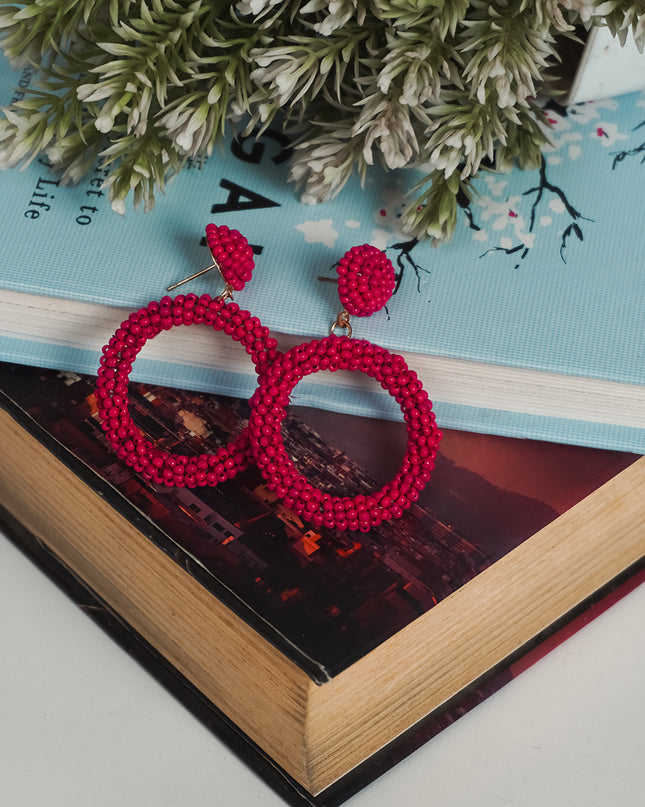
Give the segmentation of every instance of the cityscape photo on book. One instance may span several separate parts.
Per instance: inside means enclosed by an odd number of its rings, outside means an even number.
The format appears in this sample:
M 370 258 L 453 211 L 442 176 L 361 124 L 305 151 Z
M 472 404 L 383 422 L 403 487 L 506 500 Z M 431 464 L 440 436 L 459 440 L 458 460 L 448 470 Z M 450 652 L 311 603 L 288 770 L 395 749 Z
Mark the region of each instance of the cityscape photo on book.
M 98 418 L 93 378 L 41 370 L 37 384 L 23 382 L 33 370 L 7 365 L 3 373 L 3 387 L 58 439 L 104 477 L 176 541 L 179 562 L 202 566 L 227 589 L 256 612 L 305 657 L 315 661 L 318 676 L 323 680 L 341 671 L 474 577 L 636 459 L 636 455 L 455 432 L 446 433 L 433 479 L 415 506 L 400 519 L 363 533 L 315 530 L 275 499 L 254 467 L 216 488 L 169 488 L 149 485 L 108 452 Z M 284 428 L 285 442 L 301 471 L 317 485 L 352 495 L 369 492 L 392 474 L 402 455 L 406 437 L 403 424 L 339 415 L 321 410 L 293 407 Z M 247 422 L 248 403 L 240 400 L 132 382 L 130 394 L 133 418 L 149 437 L 167 450 L 198 454 L 214 444 L 223 444 Z M 574 473 L 577 484 L 566 483 Z

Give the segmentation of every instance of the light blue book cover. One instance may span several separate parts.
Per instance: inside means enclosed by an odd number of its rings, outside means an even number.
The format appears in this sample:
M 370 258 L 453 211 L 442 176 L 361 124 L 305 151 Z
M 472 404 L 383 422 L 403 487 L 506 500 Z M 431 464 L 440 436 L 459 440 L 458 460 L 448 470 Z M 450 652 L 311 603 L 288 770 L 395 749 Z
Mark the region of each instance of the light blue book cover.
M 397 270 L 397 289 L 386 310 L 354 323 L 354 333 L 393 350 L 465 362 L 460 372 L 465 379 L 469 367 L 539 370 L 548 378 L 596 379 L 625 391 L 625 417 L 619 403 L 609 415 L 590 400 L 583 416 L 540 407 L 540 383 L 529 382 L 530 408 L 518 403 L 488 405 L 451 377 L 452 365 L 427 388 L 443 426 L 645 452 L 645 194 L 645 93 L 564 108 L 548 105 L 544 112 L 554 127 L 540 171 L 480 174 L 474 201 L 460 208 L 454 240 L 436 247 L 401 234 L 397 224 L 408 192 L 420 175 L 408 170 L 386 173 L 373 169 L 363 185 L 353 180 L 334 200 L 312 207 L 301 204 L 287 177 L 290 145 L 280 133 L 269 130 L 259 139 L 226 140 L 204 165 L 188 167 L 172 181 L 151 213 L 130 209 L 122 216 L 112 211 L 101 185 L 106 171 L 100 164 L 77 187 L 62 186 L 42 159 L 21 170 L 0 171 L 2 245 L 0 300 L 13 301 L 17 295 L 46 295 L 53 311 L 69 300 L 134 309 L 163 296 L 168 285 L 209 263 L 203 240 L 204 226 L 211 221 L 241 230 L 256 250 L 255 277 L 234 299 L 274 331 L 310 338 L 326 334 L 340 307 L 334 282 L 336 261 L 353 245 L 369 242 L 387 251 Z M 0 325 L 0 359 L 94 373 L 99 357 L 95 347 L 71 334 L 48 339 L 44 319 L 37 335 L 24 335 L 7 317 Z M 246 396 L 253 388 L 252 373 L 220 372 L 200 361 L 179 363 L 147 359 L 142 353 L 132 378 Z M 298 393 L 298 402 L 371 415 L 398 416 L 397 406 L 381 391 L 318 383 L 316 378 Z M 29 70 L 14 74 L 3 62 L 1 101 L 5 105 L 30 79 Z M 222 287 L 210 273 L 182 290 L 216 295 Z M 113 322 L 96 325 L 100 338 L 106 342 L 123 313 L 115 311 Z

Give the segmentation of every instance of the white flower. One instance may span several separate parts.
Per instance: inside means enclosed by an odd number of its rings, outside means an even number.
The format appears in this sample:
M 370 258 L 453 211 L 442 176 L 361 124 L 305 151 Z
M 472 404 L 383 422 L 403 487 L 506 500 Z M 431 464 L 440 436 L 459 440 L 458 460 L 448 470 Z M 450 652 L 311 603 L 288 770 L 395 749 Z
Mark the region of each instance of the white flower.
M 54 171 L 60 174 L 62 184 L 77 184 L 87 172 L 89 165 L 88 155 L 83 151 L 74 159 L 70 161 L 69 151 L 65 149 L 63 145 L 57 144 L 51 146 L 44 151 Z
M 379 93 L 375 93 L 366 100 L 363 109 L 352 130 L 352 137 L 363 135 L 363 156 L 367 164 L 374 164 L 373 149 L 378 147 L 388 168 L 400 168 L 410 163 L 418 154 L 418 143 L 415 131 L 410 119 L 409 108 L 387 98 Z
M 252 15 L 257 16 L 268 10 L 273 6 L 278 4 L 282 0 L 241 0 L 236 3 L 236 10 L 242 15 Z
M 124 198 L 118 197 L 120 198 L 113 198 L 111 201 L 111 208 L 117 213 L 124 215 L 126 211 L 126 204 Z
M 453 72 L 454 67 L 446 56 L 451 53 L 451 48 L 441 41 L 435 20 L 430 25 L 427 37 L 422 41 L 408 40 L 395 33 L 386 33 L 387 49 L 383 66 L 378 74 L 377 85 L 384 95 L 390 92 L 393 82 L 397 81 L 402 90 L 398 99 L 399 103 L 417 107 L 432 99 L 440 96 L 441 90 L 442 76 L 450 81 L 459 80 Z
M 250 74 L 251 80 L 259 86 L 268 89 L 272 100 L 279 106 L 285 106 L 289 102 L 294 103 L 314 84 L 320 86 L 324 81 L 324 77 L 314 70 L 307 68 L 307 52 L 303 50 L 295 53 L 288 48 L 276 47 L 270 49 L 262 54 L 258 51 L 251 54 L 258 66 Z
M 19 139 L 24 139 L 31 124 L 30 118 L 18 114 L 9 107 L 2 107 L 1 110 L 3 117 L 0 121 L 0 141 L 16 137 Z
M 336 30 L 344 25 L 356 14 L 358 24 L 362 26 L 366 14 L 366 10 L 361 4 L 360 8 L 357 0 L 311 0 L 300 9 L 302 14 L 313 13 L 327 8 L 328 13 L 324 17 L 322 21 L 313 25 L 315 31 L 325 37 L 330 35 Z
M 439 241 L 444 240 L 446 235 L 444 231 L 442 223 L 437 221 L 438 222 L 433 222 L 420 224 L 418 233 L 412 229 L 410 230 L 409 234 L 418 238 L 427 237 Z
M 39 112 L 34 112 L 27 116 L 18 114 L 8 106 L 2 109 L 3 116 L 0 120 L 0 168 L 6 168 L 15 167 L 24 161 L 24 167 L 28 164 L 37 156 L 39 152 L 45 149 L 51 141 L 54 133 L 47 125 L 47 119 L 45 115 Z
M 300 199 L 305 204 L 314 205 L 332 198 L 341 190 L 352 174 L 356 163 L 355 145 L 343 127 L 339 127 L 337 132 L 326 133 L 299 147 L 292 162 L 289 180 L 295 181 L 297 188 L 304 187 Z
M 430 155 L 430 162 L 432 166 L 439 170 L 443 171 L 445 177 L 447 178 L 456 171 L 461 161 L 461 151 L 455 148 L 451 149 L 446 149 L 442 146 L 438 146 Z
M 112 129 L 114 125 L 116 114 L 120 111 L 113 106 L 105 105 L 100 114 L 96 119 L 94 124 L 97 130 L 103 133 L 109 133 Z
M 186 106 L 182 109 L 173 108 L 160 117 L 158 122 L 165 130 L 176 146 L 187 155 L 195 156 L 210 140 L 216 119 L 215 108 L 206 103 L 202 103 L 196 109 L 192 106 Z
M 128 118 L 127 129 L 129 132 L 133 132 L 136 137 L 142 136 L 147 129 L 148 117 L 153 97 L 152 91 L 148 86 L 144 86 L 143 90 L 139 96 L 133 95 L 133 101 Z
M 275 86 L 279 93 L 279 97 L 282 99 L 286 99 L 291 95 L 297 84 L 298 78 L 295 74 L 284 71 L 279 73 L 275 78 Z
M 595 6 L 598 4 L 587 0 L 559 0 L 560 4 L 566 9 L 574 11 L 579 15 L 582 22 L 585 23 L 589 22 L 594 15 L 597 12 Z
M 399 103 L 411 106 L 418 106 L 438 95 L 440 88 L 440 80 L 438 76 L 432 74 L 432 70 L 429 64 L 418 57 L 414 63 L 410 66 L 405 76 L 403 84 L 402 93 L 399 98 Z
M 100 82 L 98 83 L 88 83 L 79 85 L 76 90 L 77 100 L 89 102 L 101 101 L 113 95 L 116 87 L 110 82 Z

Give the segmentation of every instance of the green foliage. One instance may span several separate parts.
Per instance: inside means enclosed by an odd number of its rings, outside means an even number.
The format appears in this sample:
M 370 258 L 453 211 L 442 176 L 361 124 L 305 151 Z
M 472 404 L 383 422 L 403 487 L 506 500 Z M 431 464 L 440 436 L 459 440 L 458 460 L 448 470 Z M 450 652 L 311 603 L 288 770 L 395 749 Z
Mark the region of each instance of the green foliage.
M 179 171 L 188 159 L 208 156 L 231 120 L 250 130 L 280 120 L 300 133 L 290 175 L 309 204 L 334 197 L 355 171 L 361 176 L 376 160 L 389 169 L 425 165 L 428 173 L 405 214 L 404 225 L 416 237 L 450 238 L 455 226 L 458 194 L 469 193 L 469 180 L 485 165 L 504 169 L 517 160 L 522 167 L 536 166 L 549 133 L 535 100 L 556 61 L 555 36 L 572 36 L 574 24 L 605 22 L 622 41 L 631 28 L 641 49 L 645 41 L 645 2 L 565 0 L 353 0 L 240 0 L 234 4 L 210 0 L 181 3 L 170 0 L 43 0 L 15 4 L 0 0 L 0 44 L 14 64 L 32 64 L 40 75 L 26 96 L 5 110 L 0 123 L 0 161 L 3 166 L 21 165 L 44 152 L 68 182 L 78 181 L 100 155 L 109 172 L 106 182 L 114 209 L 123 212 L 128 195 L 149 209 L 170 175 Z

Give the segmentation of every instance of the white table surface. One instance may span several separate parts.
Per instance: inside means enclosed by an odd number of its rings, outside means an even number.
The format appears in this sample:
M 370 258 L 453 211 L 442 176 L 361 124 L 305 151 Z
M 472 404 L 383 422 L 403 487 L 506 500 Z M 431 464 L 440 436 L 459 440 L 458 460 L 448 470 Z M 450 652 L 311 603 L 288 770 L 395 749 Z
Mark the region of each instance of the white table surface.
M 0 535 L 0 804 L 12 807 L 208 807 L 213 805 L 283 807 L 284 802 L 79 610 L 10 543 Z M 466 807 L 641 807 L 645 802 L 645 584 L 512 682 L 349 801 L 347 807 L 390 807 L 400 802 L 407 806 Z

